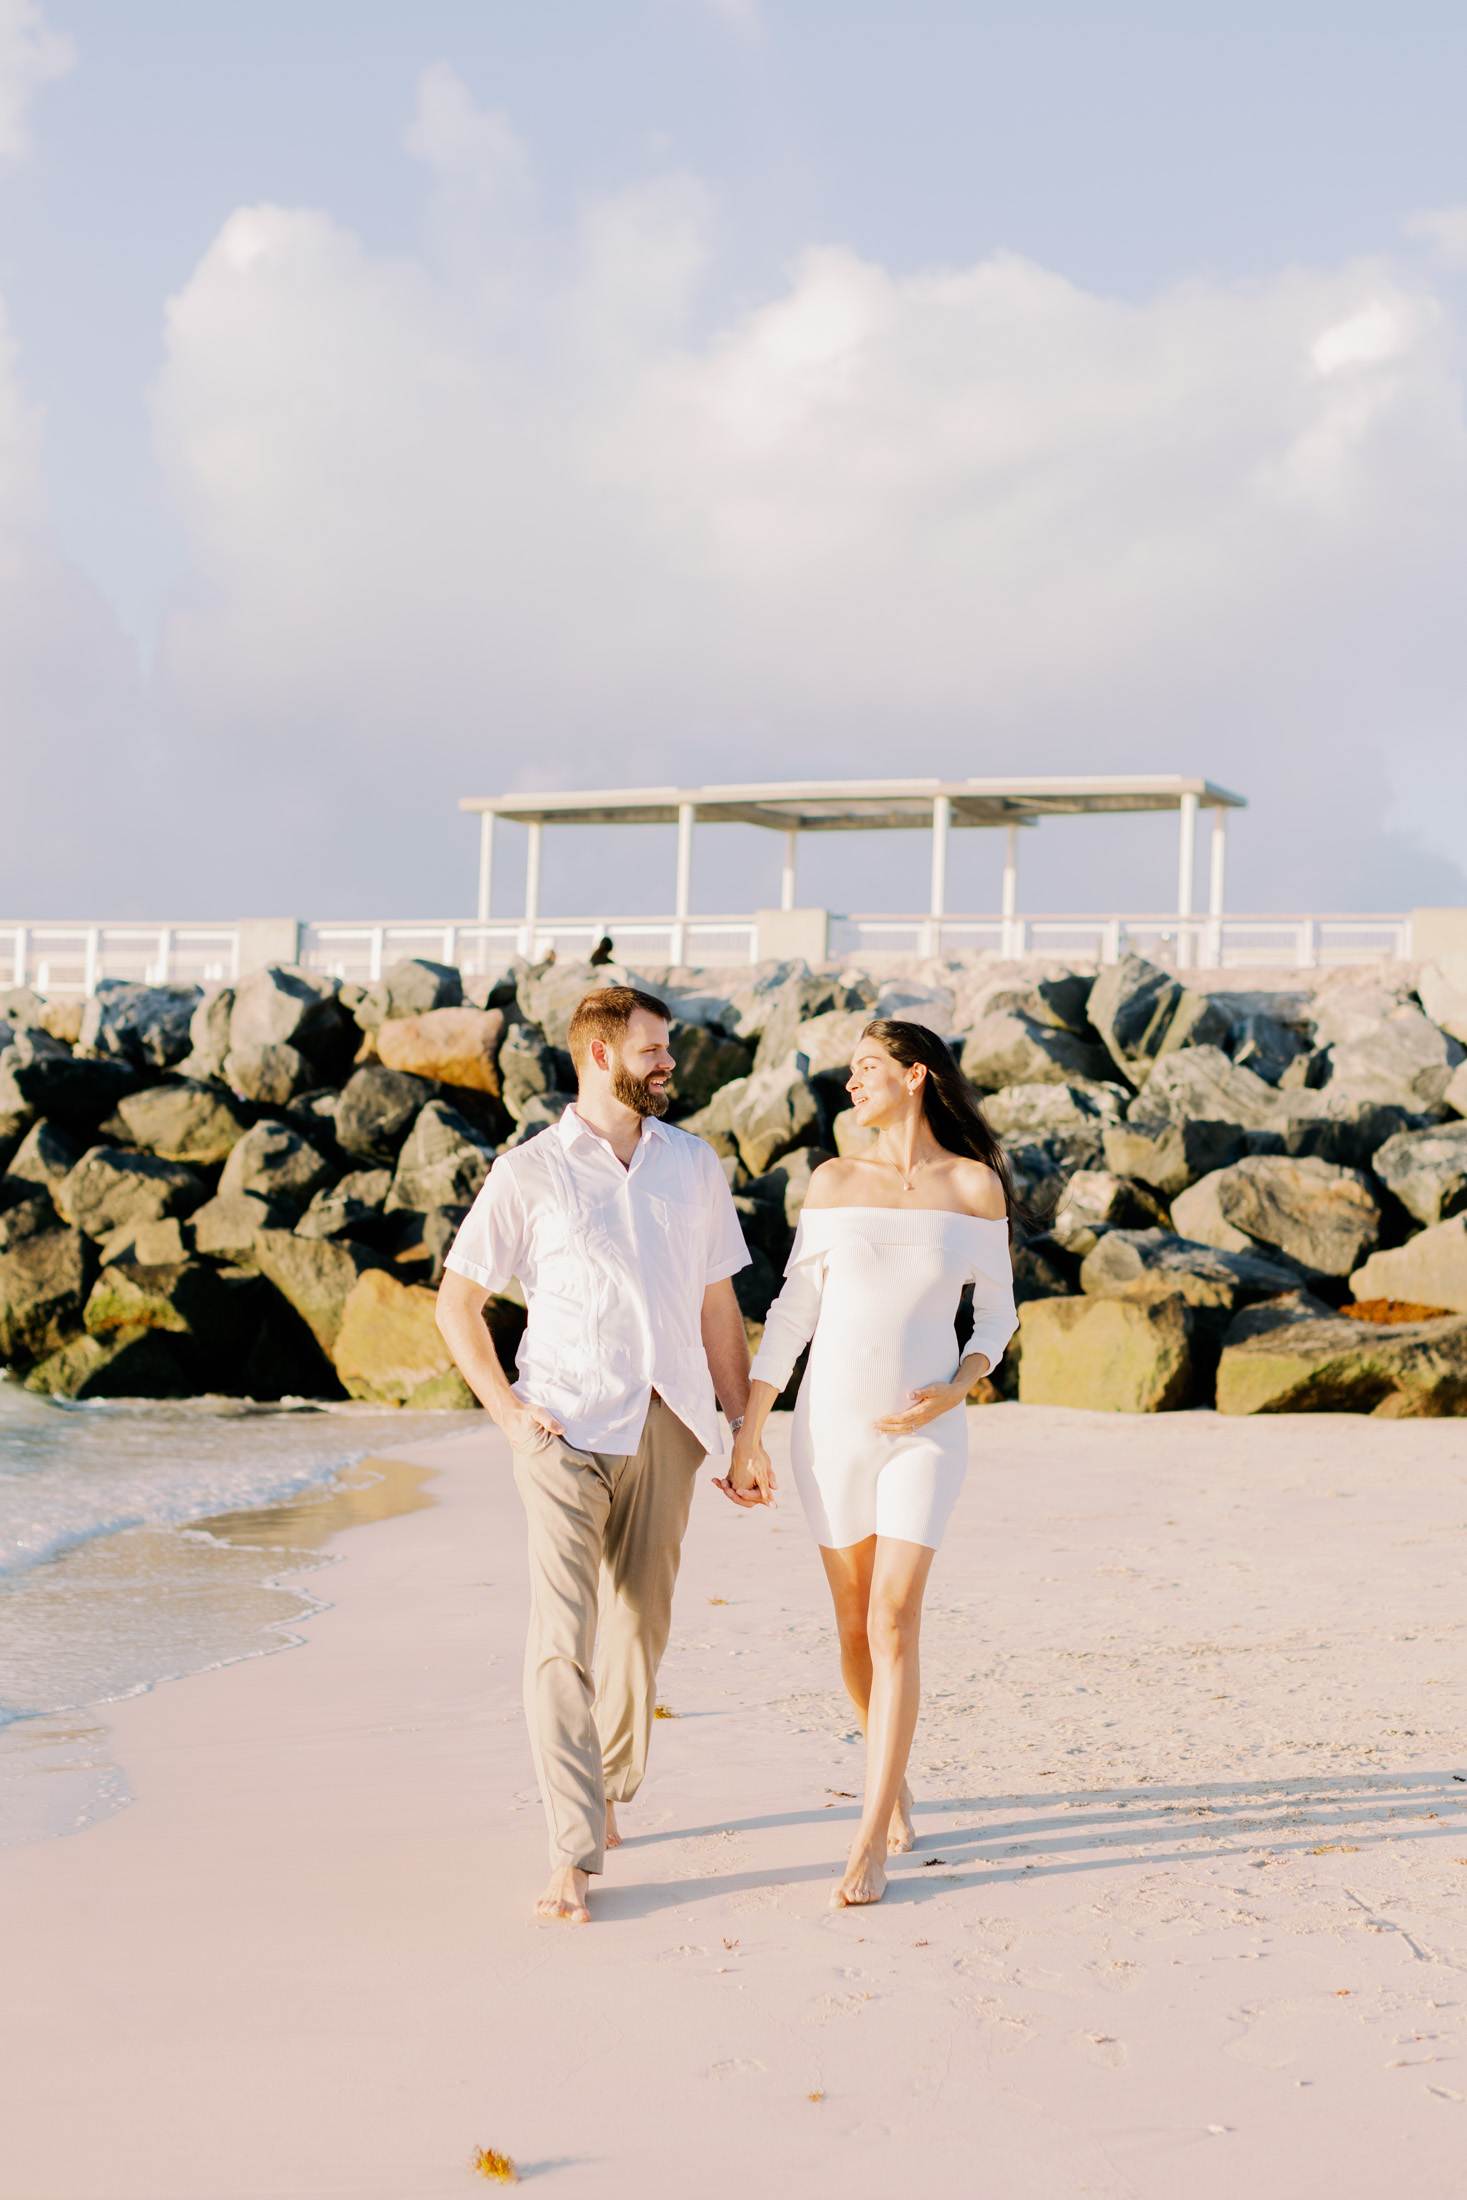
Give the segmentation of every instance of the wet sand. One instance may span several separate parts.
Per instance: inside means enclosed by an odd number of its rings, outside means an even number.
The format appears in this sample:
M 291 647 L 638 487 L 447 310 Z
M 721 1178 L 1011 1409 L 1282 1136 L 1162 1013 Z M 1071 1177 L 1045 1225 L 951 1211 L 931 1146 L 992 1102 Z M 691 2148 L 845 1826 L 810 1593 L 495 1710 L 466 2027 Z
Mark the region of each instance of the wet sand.
M 467 2164 L 477 2145 L 505 2150 L 536 2189 L 603 2200 L 646 2194 L 1076 2196 L 1374 2195 L 1404 2180 L 1429 2199 L 1462 2191 L 1467 2150 L 1467 1702 L 1461 1667 L 1467 1464 L 1463 1424 L 1175 1416 L 1146 1421 L 1003 1405 L 972 1414 L 974 1468 L 932 1584 L 925 1641 L 927 1709 L 914 1756 L 920 1841 L 879 1910 L 831 1914 L 825 1900 L 853 1822 L 861 1754 L 837 1679 L 817 1560 L 792 1501 L 775 1517 L 735 1515 L 703 1482 L 687 1547 L 652 1770 L 583 1931 L 528 1920 L 546 1864 L 518 1698 L 525 1587 L 521 1523 L 498 1434 L 481 1422 L 409 1454 L 435 1503 L 340 1536 L 298 1649 L 194 1677 L 103 1713 L 136 1800 L 100 1826 L 0 1856 L 0 2122 L 5 2200 L 423 2200 L 486 2189 Z

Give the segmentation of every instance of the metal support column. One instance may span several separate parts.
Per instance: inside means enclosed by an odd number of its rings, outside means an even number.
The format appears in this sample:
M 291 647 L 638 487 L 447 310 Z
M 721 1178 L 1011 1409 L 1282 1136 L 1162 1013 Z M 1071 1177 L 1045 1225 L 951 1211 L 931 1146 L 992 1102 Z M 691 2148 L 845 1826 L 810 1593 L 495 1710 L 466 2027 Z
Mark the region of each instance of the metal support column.
M 930 907 L 924 949 L 927 955 L 938 955 L 941 950 L 942 919 L 945 913 L 947 872 L 948 837 L 950 828 L 951 806 L 948 796 L 938 795 L 933 801 Z
M 1222 966 L 1222 921 L 1224 913 L 1227 810 L 1219 804 L 1213 809 L 1209 872 L 1209 917 L 1205 957 L 1206 967 L 1217 968 Z
M 1001 951 L 1005 958 L 1012 958 L 1016 952 L 1014 938 L 1017 907 L 1017 865 L 1018 825 L 1011 822 L 1006 828 L 1006 844 L 1002 888 L 1002 926 Z
M 493 849 L 495 813 L 487 810 L 480 813 L 480 841 L 477 913 L 479 923 L 487 923 L 491 916 Z
M 685 962 L 686 926 L 690 913 L 692 858 L 695 809 L 692 803 L 681 803 L 678 810 L 678 831 L 675 920 L 672 930 L 670 960 L 675 967 Z
M 781 880 L 781 895 L 780 906 L 783 911 L 793 910 L 796 905 L 796 868 L 798 831 L 792 829 L 785 833 L 785 850 Z
M 1194 894 L 1195 842 L 1198 802 L 1195 794 L 1185 792 L 1180 799 L 1180 829 L 1178 891 L 1178 915 L 1187 919 L 1192 915 Z M 1179 967 L 1189 967 L 1193 958 L 1190 929 L 1178 926 L 1177 961 Z
M 539 909 L 542 825 L 537 821 L 528 825 L 525 913 L 520 936 L 519 951 L 529 961 L 535 961 L 535 934 L 538 923 Z

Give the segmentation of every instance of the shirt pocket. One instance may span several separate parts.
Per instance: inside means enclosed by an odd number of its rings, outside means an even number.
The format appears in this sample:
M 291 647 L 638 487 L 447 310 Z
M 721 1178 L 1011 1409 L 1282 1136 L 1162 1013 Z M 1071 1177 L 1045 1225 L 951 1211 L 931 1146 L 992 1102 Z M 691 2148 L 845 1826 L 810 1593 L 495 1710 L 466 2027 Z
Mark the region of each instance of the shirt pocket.
M 691 1295 L 700 1308 L 706 1268 L 707 1219 L 705 1209 L 700 1205 L 654 1195 L 648 1202 L 649 1213 L 658 1237 L 660 1281 L 670 1281 L 678 1289 Z

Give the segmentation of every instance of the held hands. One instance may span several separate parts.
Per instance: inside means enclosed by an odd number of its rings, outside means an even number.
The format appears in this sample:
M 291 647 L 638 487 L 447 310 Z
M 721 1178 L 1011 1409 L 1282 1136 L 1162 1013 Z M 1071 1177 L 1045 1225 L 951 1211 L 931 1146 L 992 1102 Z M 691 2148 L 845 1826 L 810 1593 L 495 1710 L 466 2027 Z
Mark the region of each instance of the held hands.
M 715 1479 L 715 1484 L 732 1502 L 741 1507 L 764 1505 L 777 1506 L 775 1495 L 777 1484 L 770 1459 L 759 1437 L 746 1428 L 739 1431 L 734 1441 L 732 1462 L 727 1476 Z

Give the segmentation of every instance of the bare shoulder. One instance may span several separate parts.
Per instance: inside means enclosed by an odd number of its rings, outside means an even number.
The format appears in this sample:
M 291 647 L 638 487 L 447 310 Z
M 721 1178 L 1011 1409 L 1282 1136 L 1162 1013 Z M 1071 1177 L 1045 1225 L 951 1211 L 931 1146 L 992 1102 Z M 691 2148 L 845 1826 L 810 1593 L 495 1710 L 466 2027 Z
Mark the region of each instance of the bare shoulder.
M 962 1200 L 964 1210 L 978 1219 L 1001 1221 L 1007 1219 L 1007 1205 L 1002 1183 L 996 1172 L 986 1164 L 975 1159 L 964 1157 L 956 1162 L 954 1170 L 954 1186 Z
M 850 1204 L 850 1191 L 860 1180 L 861 1162 L 854 1157 L 835 1157 L 821 1164 L 812 1172 L 804 1202 L 805 1208 L 823 1208 Z

